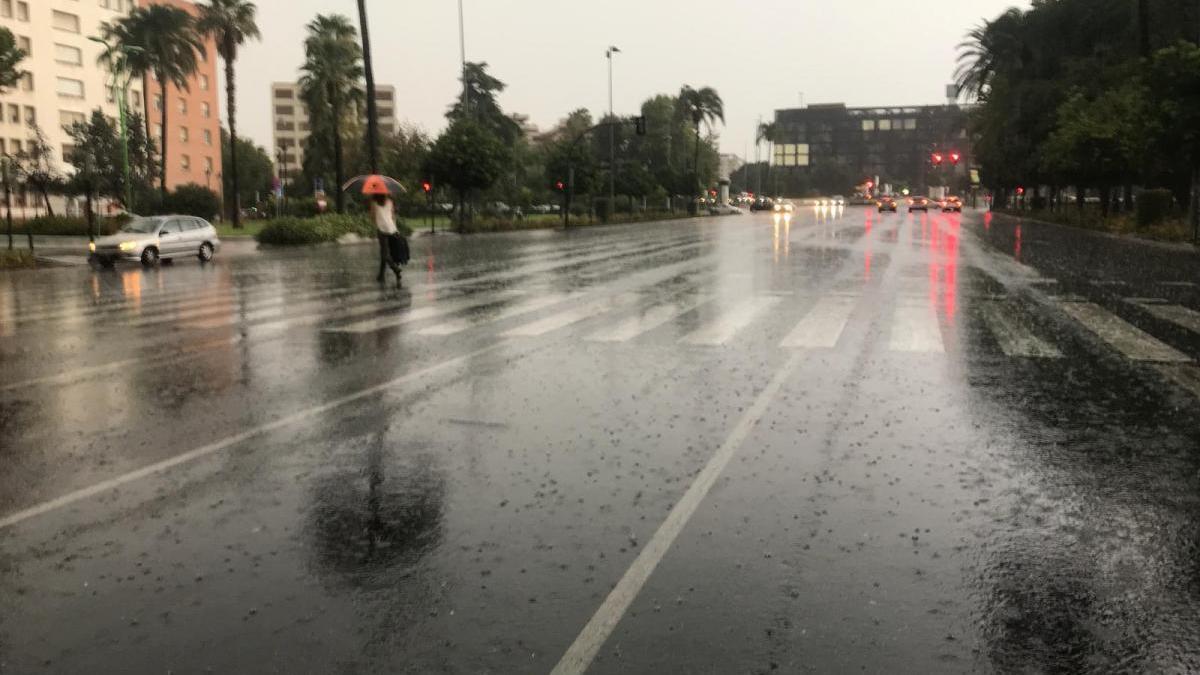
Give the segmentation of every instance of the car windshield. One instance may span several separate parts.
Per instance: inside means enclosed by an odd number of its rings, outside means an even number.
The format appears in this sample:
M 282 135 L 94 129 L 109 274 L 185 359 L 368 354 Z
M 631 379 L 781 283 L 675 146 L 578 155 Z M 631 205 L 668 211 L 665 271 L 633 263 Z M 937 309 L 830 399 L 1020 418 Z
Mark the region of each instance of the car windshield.
M 124 225 L 120 231 L 124 233 L 148 234 L 155 232 L 162 222 L 163 218 L 138 218 Z

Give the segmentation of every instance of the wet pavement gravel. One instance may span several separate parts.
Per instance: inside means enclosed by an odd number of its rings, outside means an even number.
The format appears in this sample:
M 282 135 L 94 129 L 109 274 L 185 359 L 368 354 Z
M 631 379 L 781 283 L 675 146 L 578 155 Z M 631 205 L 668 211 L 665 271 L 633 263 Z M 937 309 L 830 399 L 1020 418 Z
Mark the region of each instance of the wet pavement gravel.
M 0 275 L 0 672 L 595 672 L 1200 672 L 1200 371 L 1200 256 L 1183 248 L 1141 244 L 981 212 L 913 214 L 802 207 L 790 218 L 759 215 L 555 232 L 415 238 L 403 288 L 375 285 L 371 245 L 252 252 L 155 268 L 61 269 Z

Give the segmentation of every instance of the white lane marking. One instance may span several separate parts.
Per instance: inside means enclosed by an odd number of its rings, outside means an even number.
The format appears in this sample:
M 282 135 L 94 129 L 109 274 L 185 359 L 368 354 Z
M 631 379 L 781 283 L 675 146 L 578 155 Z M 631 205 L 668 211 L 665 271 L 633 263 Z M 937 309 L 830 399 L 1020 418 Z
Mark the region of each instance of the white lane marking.
M 353 292 L 348 289 L 328 289 L 322 291 L 298 293 L 294 295 L 280 295 L 251 299 L 232 299 L 207 303 L 201 306 L 191 307 L 187 303 L 157 312 L 153 315 L 125 323 L 125 326 L 139 328 L 183 321 L 189 321 L 188 326 L 192 325 L 190 320 L 199 319 L 199 325 L 215 322 L 227 317 L 226 325 L 237 320 L 239 312 L 248 310 L 254 312 L 277 311 L 283 308 L 306 306 L 317 306 L 332 298 L 340 303 L 379 294 L 380 290 Z
M 777 305 L 783 299 L 773 296 L 758 296 L 725 312 L 715 320 L 703 327 L 682 338 L 681 342 L 693 345 L 716 346 L 723 345 L 733 338 L 737 333 L 755 320 L 759 314 Z
M 322 332 L 333 333 L 364 334 L 441 316 L 468 309 L 494 304 L 519 295 L 518 291 L 503 291 L 482 296 L 473 296 L 459 301 L 443 301 L 433 305 L 412 310 L 396 316 L 381 316 L 341 326 L 326 328 Z
M 581 294 L 563 294 L 559 293 L 537 298 L 507 307 L 497 313 L 478 318 L 467 318 L 457 319 L 432 326 L 418 331 L 417 335 L 428 336 L 446 336 L 453 335 L 477 326 L 495 323 L 550 307 L 581 296 Z
M 1001 302 L 985 302 L 981 314 L 1004 354 L 1011 357 L 1040 358 L 1062 358 L 1063 354 L 1060 350 L 1033 332 L 1030 326 L 1013 315 L 1014 310 L 1009 304 Z
M 709 298 L 690 298 L 653 306 L 648 309 L 613 326 L 599 330 L 586 338 L 588 342 L 626 342 L 663 325 L 707 302 Z
M 1154 367 L 1170 380 L 1181 387 L 1188 391 L 1198 399 L 1200 399 L 1200 368 L 1193 365 L 1158 365 Z
M 1116 316 L 1094 303 L 1082 302 L 1059 302 L 1058 307 L 1127 358 L 1136 361 L 1182 363 L 1192 361 L 1189 357 Z
M 854 296 L 834 295 L 821 298 L 816 304 L 800 321 L 793 330 L 779 345 L 784 348 L 835 348 L 858 302 L 858 298 Z
M 632 293 L 623 293 L 617 295 L 605 297 L 585 303 L 581 306 L 563 311 L 558 313 L 509 330 L 500 334 L 503 337 L 537 337 L 609 311 L 620 308 L 638 301 L 639 295 Z
M 229 448 L 257 436 L 291 425 L 398 386 L 428 377 L 439 371 L 451 368 L 507 345 L 502 341 L 481 349 L 447 360 L 322 404 L 316 405 L 181 454 L 122 475 L 66 494 L 56 498 L 0 518 L 0 531 L 25 521 L 150 476 Z
M 902 302 L 894 309 L 891 333 L 888 346 L 891 351 L 913 353 L 944 353 L 945 349 L 938 317 L 934 307 L 928 302 Z
M 633 601 L 742 444 L 749 436 L 763 416 L 785 382 L 794 372 L 803 359 L 803 355 L 796 353 L 789 358 L 738 421 L 724 442 L 713 455 L 666 518 L 554 668 L 551 675 L 578 675 L 586 671 Z
M 1172 304 L 1138 303 L 1142 308 L 1156 317 L 1179 325 L 1193 332 L 1200 333 L 1200 313 L 1187 307 Z

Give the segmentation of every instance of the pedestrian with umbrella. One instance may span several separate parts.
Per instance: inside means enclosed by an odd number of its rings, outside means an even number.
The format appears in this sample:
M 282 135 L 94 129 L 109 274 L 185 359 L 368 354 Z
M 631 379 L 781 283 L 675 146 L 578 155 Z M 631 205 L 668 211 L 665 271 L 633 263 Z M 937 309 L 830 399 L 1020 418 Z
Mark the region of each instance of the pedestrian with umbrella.
M 380 259 L 377 281 L 383 283 L 386 270 L 390 268 L 399 286 L 403 277 L 401 266 L 409 262 L 410 254 L 408 243 L 396 226 L 392 196 L 405 192 L 405 188 L 397 181 L 389 177 L 377 175 L 355 177 L 342 186 L 344 191 L 362 194 L 368 198 L 370 218 L 377 231 Z

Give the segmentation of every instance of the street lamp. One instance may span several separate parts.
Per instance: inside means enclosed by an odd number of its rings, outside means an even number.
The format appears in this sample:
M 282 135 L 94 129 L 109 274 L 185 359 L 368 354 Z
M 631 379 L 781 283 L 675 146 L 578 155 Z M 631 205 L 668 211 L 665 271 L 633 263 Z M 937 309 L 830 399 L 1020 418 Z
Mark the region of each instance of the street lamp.
M 609 180 L 609 199 L 607 212 L 610 220 L 615 214 L 615 123 L 613 97 L 613 55 L 622 52 L 617 46 L 610 46 L 606 51 L 606 58 L 608 62 L 609 123 L 610 149 Z
M 127 90 L 133 79 L 133 74 L 128 67 L 128 59 L 130 55 L 143 53 L 144 49 L 137 46 L 121 46 L 119 50 L 121 54 L 119 58 L 114 58 L 114 49 L 106 40 L 92 35 L 88 39 L 105 47 L 104 58 L 108 61 L 111 74 L 111 82 L 110 87 L 114 92 L 118 103 L 122 146 L 123 176 L 125 191 L 125 201 L 126 211 L 131 213 L 133 209 L 132 192 L 132 183 L 130 174 L 129 143 L 127 117 Z M 123 73 L 127 75 L 122 86 L 118 87 L 119 76 Z

